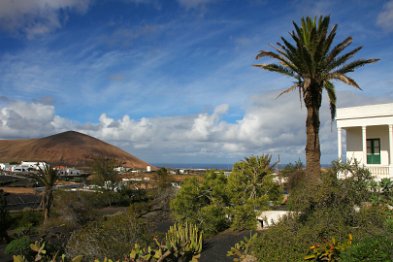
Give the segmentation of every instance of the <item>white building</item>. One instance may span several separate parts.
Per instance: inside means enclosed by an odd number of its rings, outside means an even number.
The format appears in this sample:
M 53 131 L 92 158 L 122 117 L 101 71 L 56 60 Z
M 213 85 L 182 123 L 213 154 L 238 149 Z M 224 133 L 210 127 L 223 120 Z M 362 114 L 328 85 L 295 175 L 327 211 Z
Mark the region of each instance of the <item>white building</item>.
M 270 210 L 266 211 L 262 211 L 258 217 L 257 218 L 258 223 L 257 225 L 257 229 L 264 229 L 272 226 L 278 223 L 287 216 L 291 215 L 295 215 L 296 213 L 292 211 L 276 210 Z
M 34 170 L 40 170 L 38 169 L 45 170 L 43 169 L 47 168 L 48 164 L 46 162 L 34 161 L 22 161 L 20 165 L 26 167 L 30 168 Z
M 346 134 L 346 160 L 350 160 L 357 159 L 363 166 L 363 164 L 369 169 L 377 181 L 383 178 L 393 178 L 393 103 L 383 104 L 343 108 L 339 108 L 336 115 L 338 134 L 338 155 L 339 159 L 345 159 L 343 156 L 343 129 Z

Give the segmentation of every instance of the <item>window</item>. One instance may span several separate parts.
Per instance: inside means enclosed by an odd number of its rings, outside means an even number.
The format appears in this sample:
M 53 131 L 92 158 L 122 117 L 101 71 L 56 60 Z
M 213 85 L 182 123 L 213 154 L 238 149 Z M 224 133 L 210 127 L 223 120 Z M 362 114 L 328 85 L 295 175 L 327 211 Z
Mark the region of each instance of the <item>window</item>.
M 367 164 L 379 164 L 381 163 L 380 152 L 380 139 L 367 139 Z

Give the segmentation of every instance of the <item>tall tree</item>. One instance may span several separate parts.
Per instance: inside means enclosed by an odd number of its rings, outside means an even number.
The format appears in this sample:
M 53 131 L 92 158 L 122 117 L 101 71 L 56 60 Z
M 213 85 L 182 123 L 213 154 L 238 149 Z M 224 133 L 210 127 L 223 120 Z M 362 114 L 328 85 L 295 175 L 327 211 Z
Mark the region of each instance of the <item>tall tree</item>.
M 306 127 L 307 140 L 306 143 L 306 176 L 320 177 L 320 146 L 319 135 L 320 121 L 319 112 L 321 104 L 323 90 L 326 90 L 330 103 L 330 111 L 332 120 L 334 119 L 336 110 L 336 100 L 335 87 L 331 80 L 338 80 L 355 88 L 360 89 L 359 85 L 351 78 L 347 76 L 347 74 L 364 65 L 378 61 L 380 59 L 361 59 L 350 62 L 348 61 L 363 47 L 358 47 L 346 53 L 342 53 L 352 42 L 352 37 L 348 37 L 336 46 L 332 47 L 333 41 L 336 35 L 337 24 L 329 31 L 330 16 L 322 17 L 311 19 L 310 17 L 302 18 L 300 28 L 294 21 L 293 24 L 296 29 L 289 34 L 294 42 L 293 44 L 281 36 L 282 43 L 278 43 L 273 47 L 276 51 L 267 51 L 261 50 L 255 58 L 258 59 L 265 57 L 270 57 L 277 61 L 276 63 L 262 64 L 256 64 L 255 66 L 265 70 L 279 73 L 294 78 L 294 84 L 279 95 L 293 91 L 298 89 L 300 98 L 303 98 L 304 103 L 307 110 Z
M 47 222 L 50 215 L 50 210 L 52 205 L 53 199 L 53 187 L 58 178 L 57 172 L 48 165 L 46 165 L 43 169 L 39 168 L 39 173 L 37 177 L 37 179 L 44 187 L 44 191 L 43 195 L 41 199 L 40 207 L 43 208 L 44 212 L 44 224 Z

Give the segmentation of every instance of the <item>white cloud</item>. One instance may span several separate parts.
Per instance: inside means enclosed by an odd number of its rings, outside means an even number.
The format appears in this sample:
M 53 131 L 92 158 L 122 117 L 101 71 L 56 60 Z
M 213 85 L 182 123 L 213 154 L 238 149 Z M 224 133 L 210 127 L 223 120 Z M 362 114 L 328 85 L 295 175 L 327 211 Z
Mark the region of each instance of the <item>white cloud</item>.
M 14 138 L 17 133 L 19 138 L 24 137 L 41 137 L 68 130 L 74 130 L 82 132 L 116 145 L 145 160 L 155 162 L 233 162 L 252 154 L 270 153 L 276 158 L 279 154 L 283 162 L 294 161 L 300 158 L 304 160 L 305 134 L 305 108 L 301 108 L 297 95 L 294 93 L 275 99 L 275 92 L 254 97 L 243 116 L 238 121 L 229 121 L 225 119 L 230 110 L 229 106 L 225 104 L 217 106 L 212 113 L 203 113 L 193 116 L 179 116 L 133 119 L 127 114 L 117 120 L 104 113 L 100 116 L 97 123 L 82 125 L 56 115 L 54 106 L 35 102 L 30 103 L 19 101 L 2 100 L 3 105 L 0 109 L 0 139 Z M 328 163 L 336 157 L 336 133 L 335 124 L 330 121 L 329 107 L 326 100 L 321 109 L 321 125 L 320 136 L 322 152 L 322 163 Z M 340 107 L 345 106 L 372 103 L 369 97 L 357 96 L 346 93 L 338 93 Z
M 16 133 L 19 137 L 31 137 L 40 136 L 54 130 L 52 122 L 55 118 L 54 110 L 54 106 L 37 103 L 28 103 L 20 101 L 7 103 L 7 105 L 1 108 L 0 115 L 0 133 L 2 138 L 14 137 Z
M 45 34 L 60 28 L 67 19 L 66 13 L 70 10 L 82 13 L 86 12 L 90 2 L 90 0 L 36 0 L 32 1 L 20 0 L 4 0 L 0 2 L 0 26 L 1 28 L 14 34 L 21 34 L 25 35 L 29 38 Z
M 385 4 L 383 9 L 379 14 L 377 18 L 377 25 L 388 31 L 392 31 L 393 29 L 393 1 L 391 0 Z

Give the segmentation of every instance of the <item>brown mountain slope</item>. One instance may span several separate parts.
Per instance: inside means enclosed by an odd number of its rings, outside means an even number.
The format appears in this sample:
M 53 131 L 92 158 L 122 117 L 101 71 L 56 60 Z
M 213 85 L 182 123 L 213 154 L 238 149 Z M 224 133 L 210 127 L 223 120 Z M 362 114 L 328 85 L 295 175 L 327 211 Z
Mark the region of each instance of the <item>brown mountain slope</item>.
M 36 139 L 16 140 L 0 140 L 0 162 L 21 161 L 46 161 L 50 163 L 78 166 L 86 166 L 91 159 L 95 158 L 107 158 L 117 160 L 122 166 L 136 168 L 145 169 L 149 164 L 122 150 L 112 145 L 87 135 L 73 131 L 69 131 L 43 138 Z

